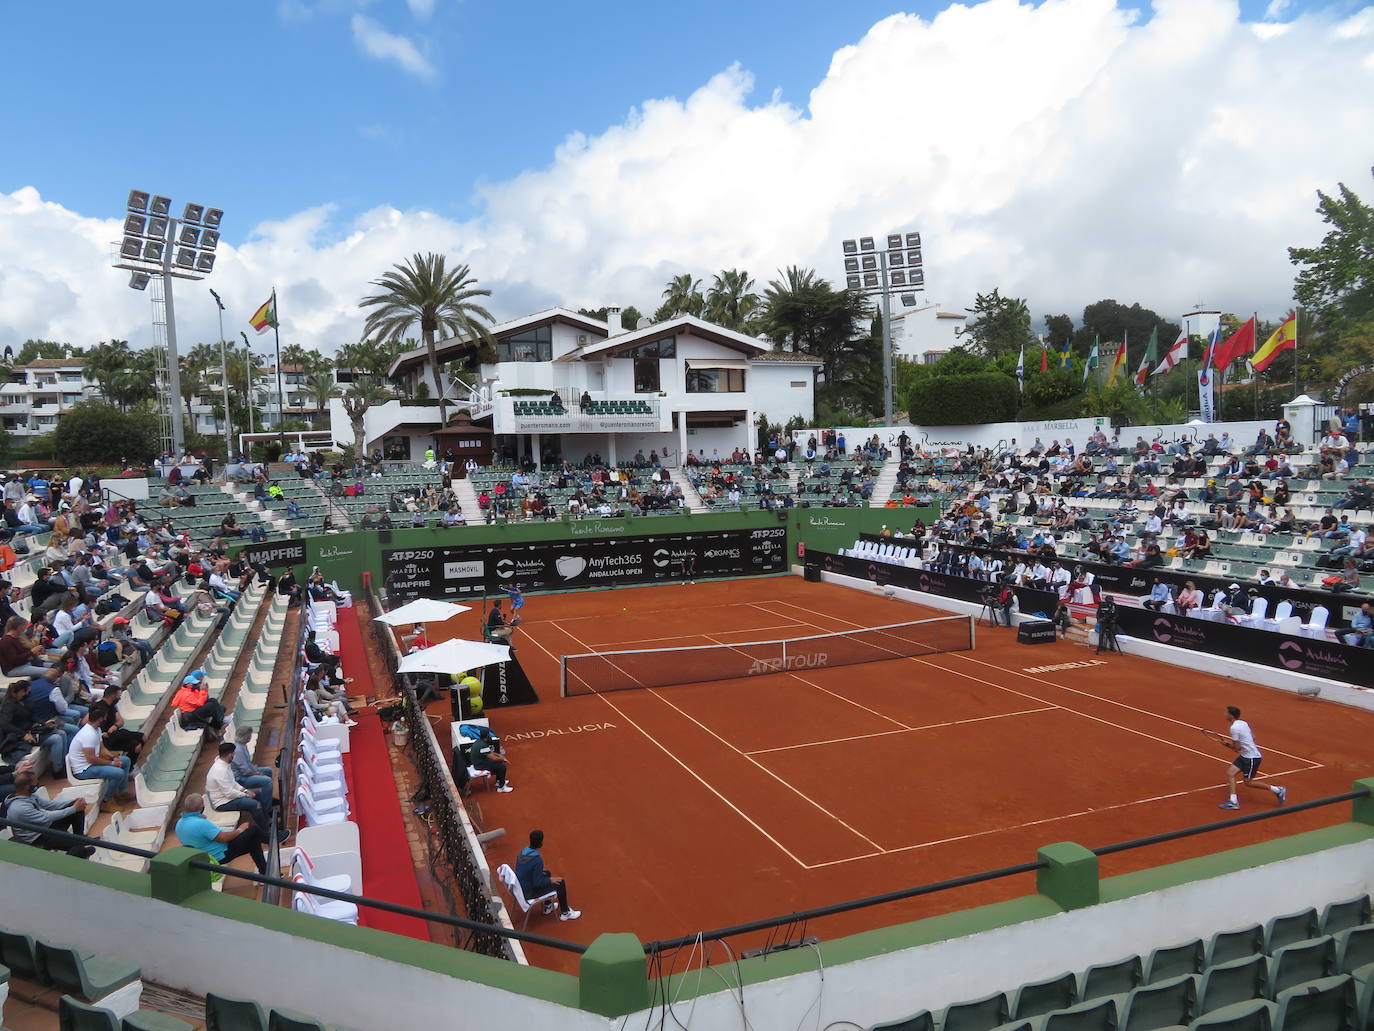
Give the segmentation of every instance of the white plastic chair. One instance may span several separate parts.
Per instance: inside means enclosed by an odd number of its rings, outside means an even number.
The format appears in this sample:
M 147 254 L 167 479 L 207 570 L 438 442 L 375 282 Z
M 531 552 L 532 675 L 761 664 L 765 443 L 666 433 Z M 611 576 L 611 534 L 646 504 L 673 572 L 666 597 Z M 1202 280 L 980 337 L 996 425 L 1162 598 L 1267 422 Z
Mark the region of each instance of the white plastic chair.
M 335 921 L 354 925 L 358 924 L 358 909 L 355 904 L 343 901 L 323 898 L 297 891 L 293 893 L 293 904 L 297 911 Z M 294 883 L 309 885 L 305 878 L 298 874 L 292 878 Z
M 1260 625 L 1265 618 L 1268 607 L 1268 599 L 1263 597 L 1257 597 L 1253 600 L 1251 612 L 1246 616 L 1241 617 L 1240 622 L 1244 625 L 1254 627 Z
M 331 750 L 324 747 L 335 742 L 321 742 L 312 734 L 301 733 L 300 742 L 301 756 L 314 771 L 323 776 L 342 776 L 343 765 L 341 755 L 336 748 Z
M 343 893 L 354 893 L 353 879 L 347 874 L 328 875 L 321 873 L 308 853 L 298 843 L 292 858 L 292 868 L 293 878 L 298 876 L 311 886 Z
M 340 777 L 318 777 L 303 760 L 298 758 L 296 765 L 297 781 L 299 788 L 309 793 L 318 807 L 326 800 L 344 800 L 348 792 L 346 783 Z
M 307 826 L 346 822 L 347 818 L 341 798 L 317 803 L 302 787 L 298 787 L 296 794 L 297 806 Z
M 1323 606 L 1317 606 L 1313 609 L 1311 621 L 1301 626 L 1302 636 L 1324 640 L 1327 636 L 1326 628 L 1329 617 L 1329 610 Z
M 501 864 L 497 870 L 498 878 L 523 914 L 522 930 L 527 929 L 532 910 L 535 906 L 557 899 L 557 891 L 551 891 L 533 900 L 526 898 L 512 867 L 508 864 Z

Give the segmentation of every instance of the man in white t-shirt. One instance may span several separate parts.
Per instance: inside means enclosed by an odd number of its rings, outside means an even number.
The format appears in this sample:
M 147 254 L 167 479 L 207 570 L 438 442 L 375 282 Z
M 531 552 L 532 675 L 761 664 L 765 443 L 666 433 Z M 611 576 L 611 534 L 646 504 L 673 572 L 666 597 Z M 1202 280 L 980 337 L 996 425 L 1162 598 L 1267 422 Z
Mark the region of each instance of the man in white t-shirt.
M 1237 775 L 1239 775 L 1244 786 L 1253 790 L 1271 792 L 1280 806 L 1286 803 L 1287 789 L 1283 786 L 1254 783 L 1262 760 L 1262 754 L 1256 745 L 1252 730 L 1247 722 L 1241 719 L 1241 709 L 1235 706 L 1227 706 L 1229 733 L 1215 735 L 1216 739 L 1228 748 L 1236 752 L 1237 756 L 1228 770 L 1229 800 L 1220 804 L 1220 809 L 1235 810 L 1240 808 L 1237 796 Z
M 96 702 L 90 708 L 84 721 L 69 745 L 67 756 L 73 776 L 79 780 L 101 779 L 105 782 L 102 793 L 102 811 L 110 812 L 117 808 L 116 797 L 127 789 L 131 763 L 127 756 L 109 752 L 104 748 L 101 726 L 109 714 L 109 707 L 103 702 Z

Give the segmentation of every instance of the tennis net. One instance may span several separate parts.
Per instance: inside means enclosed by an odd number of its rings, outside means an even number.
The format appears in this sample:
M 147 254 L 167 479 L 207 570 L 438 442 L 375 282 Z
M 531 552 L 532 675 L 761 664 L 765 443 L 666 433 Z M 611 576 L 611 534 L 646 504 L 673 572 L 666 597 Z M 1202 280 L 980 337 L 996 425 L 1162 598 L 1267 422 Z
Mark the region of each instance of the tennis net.
M 796 672 L 972 649 L 974 642 L 973 618 L 969 616 L 948 616 L 892 625 L 789 639 L 664 649 L 647 649 L 566 655 L 561 658 L 560 689 L 563 696 L 581 695 Z

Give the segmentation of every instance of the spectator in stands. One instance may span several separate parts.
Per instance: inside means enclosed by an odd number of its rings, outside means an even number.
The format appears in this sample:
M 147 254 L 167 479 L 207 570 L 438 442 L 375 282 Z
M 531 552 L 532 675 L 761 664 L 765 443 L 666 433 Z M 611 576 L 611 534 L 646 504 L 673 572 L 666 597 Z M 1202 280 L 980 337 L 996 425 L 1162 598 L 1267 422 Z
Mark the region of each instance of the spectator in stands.
M 1201 607 L 1204 599 L 1202 594 L 1192 581 L 1186 581 L 1182 589 L 1175 600 L 1175 607 L 1179 613 L 1186 615 L 1195 609 Z
M 109 751 L 105 746 L 101 727 L 109 714 L 109 709 L 102 701 L 92 705 L 67 751 L 67 761 L 74 777 L 79 780 L 104 780 L 102 795 L 102 811 L 117 811 L 117 797 L 127 790 L 131 762 L 127 756 Z
M 1233 621 L 1238 621 L 1241 617 L 1249 615 L 1251 604 L 1248 591 L 1237 582 L 1232 582 L 1228 587 L 1220 608 Z
M 0 671 L 7 677 L 36 677 L 48 675 L 51 664 L 44 657 L 45 650 L 42 644 L 28 635 L 30 623 L 22 617 L 14 616 L 6 623 L 5 632 L 0 638 Z
M 222 705 L 217 699 L 210 698 L 204 669 L 196 669 L 187 676 L 173 697 L 172 706 L 178 711 L 180 726 L 185 730 L 203 729 L 213 735 L 221 735 L 224 727 L 230 720 Z
M 315 713 L 317 720 L 331 715 L 337 717 L 340 722 L 347 726 L 355 726 L 357 722 L 352 719 L 352 709 L 348 706 L 344 692 L 332 690 L 324 681 L 322 670 L 318 669 L 309 675 L 304 687 L 303 694 L 307 702 Z
M 233 757 L 230 761 L 231 768 L 238 783 L 245 788 L 256 791 L 265 787 L 270 792 L 273 781 L 271 768 L 258 766 L 253 763 L 252 755 L 248 746 L 253 736 L 252 728 L 245 726 L 237 728 L 235 735 L 235 749 Z
M 0 755 L 6 763 L 14 765 L 35 749 L 40 748 L 46 750 L 50 767 L 57 772 L 62 769 L 67 740 L 60 722 L 38 722 L 28 702 L 31 686 L 30 680 L 18 680 L 10 684 L 0 705 Z M 47 685 L 50 681 L 39 679 L 39 685 Z
M 1360 588 L 1360 574 L 1354 558 L 1347 557 L 1339 574 L 1323 578 L 1322 585 L 1327 590 L 1337 593 L 1356 591 Z
M 557 896 L 557 903 L 546 903 L 545 912 L 550 914 L 560 910 L 560 920 L 574 920 L 580 918 L 581 912 L 570 908 L 566 884 L 563 877 L 554 877 L 546 870 L 541 852 L 544 842 L 544 831 L 536 829 L 529 833 L 529 846 L 521 850 L 513 871 L 527 899 L 536 899 L 552 890 Z
M 182 804 L 182 813 L 175 826 L 175 835 L 182 845 L 202 850 L 220 864 L 226 864 L 239 856 L 248 855 L 261 875 L 267 873 L 267 864 L 263 849 L 264 836 L 254 822 L 243 822 L 231 829 L 223 830 L 204 816 L 204 797 L 199 794 L 189 794 Z
M 1374 508 L 1374 490 L 1366 478 L 1360 477 L 1354 483 L 1348 486 L 1345 495 L 1338 501 L 1334 507 L 1343 509 L 1348 508 L 1357 510 Z
M 126 728 L 124 719 L 117 709 L 124 690 L 120 685 L 109 685 L 104 690 L 100 700 L 108 709 L 107 715 L 100 725 L 104 746 L 110 752 L 127 756 L 131 763 L 136 762 L 145 744 L 144 734 Z
M 120 647 L 120 657 L 125 658 L 124 649 L 136 650 L 140 655 L 144 664 L 151 660 L 154 650 L 150 643 L 134 636 L 130 619 L 121 615 L 114 618 L 111 630 L 111 637 Z
M 1364 602 L 1352 617 L 1349 628 L 1338 632 L 1339 639 L 1347 645 L 1370 648 L 1374 648 L 1374 611 L 1371 611 L 1371 602 Z
M 240 785 L 231 765 L 236 749 L 235 743 L 226 741 L 219 744 L 217 757 L 212 763 L 206 774 L 206 798 L 213 809 L 219 812 L 240 812 L 248 815 L 266 838 L 270 831 L 270 817 L 272 805 L 272 794 L 270 784 L 251 790 Z M 280 841 L 285 842 L 287 835 L 286 828 L 282 828 Z
M 5 811 L 5 817 L 34 827 L 80 835 L 85 833 L 86 798 L 62 802 L 42 799 L 33 794 L 37 777 L 30 768 L 20 770 L 14 775 L 12 796 L 8 800 Z M 12 832 L 15 840 L 48 850 L 62 851 L 79 858 L 89 858 L 95 851 L 94 846 L 69 843 L 41 830 L 28 827 L 13 827 Z
M 1144 608 L 1157 612 L 1162 611 L 1163 607 L 1173 600 L 1168 585 L 1157 575 L 1153 580 L 1149 595 L 1142 603 Z

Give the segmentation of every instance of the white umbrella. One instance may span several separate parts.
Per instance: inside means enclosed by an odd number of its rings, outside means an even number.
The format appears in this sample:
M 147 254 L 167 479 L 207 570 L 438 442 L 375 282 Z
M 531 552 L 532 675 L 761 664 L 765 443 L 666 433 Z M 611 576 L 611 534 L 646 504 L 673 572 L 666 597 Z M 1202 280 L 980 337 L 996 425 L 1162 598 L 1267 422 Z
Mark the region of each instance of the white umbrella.
M 510 661 L 510 650 L 509 646 L 453 639 L 429 648 L 403 656 L 400 661 L 398 671 L 402 673 L 430 672 L 448 674 L 457 674 L 495 663 Z
M 438 600 L 417 599 L 374 618 L 392 626 L 420 623 L 425 624 L 445 621 L 462 612 L 470 611 L 471 607 Z

